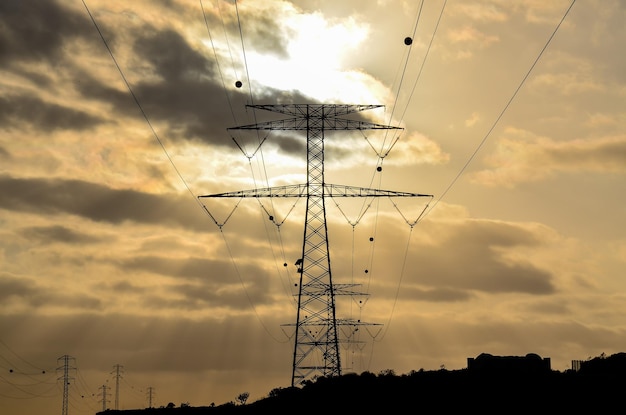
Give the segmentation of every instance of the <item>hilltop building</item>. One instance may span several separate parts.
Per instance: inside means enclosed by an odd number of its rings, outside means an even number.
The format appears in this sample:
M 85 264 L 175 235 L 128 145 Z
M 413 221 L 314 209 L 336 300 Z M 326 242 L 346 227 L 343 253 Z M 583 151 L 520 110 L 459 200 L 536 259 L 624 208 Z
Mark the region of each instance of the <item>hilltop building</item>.
M 482 353 L 475 358 L 468 358 L 468 371 L 472 373 L 488 374 L 495 373 L 520 374 L 538 374 L 551 372 L 551 358 L 543 358 L 536 354 L 530 353 L 524 356 L 496 356 L 486 353 Z

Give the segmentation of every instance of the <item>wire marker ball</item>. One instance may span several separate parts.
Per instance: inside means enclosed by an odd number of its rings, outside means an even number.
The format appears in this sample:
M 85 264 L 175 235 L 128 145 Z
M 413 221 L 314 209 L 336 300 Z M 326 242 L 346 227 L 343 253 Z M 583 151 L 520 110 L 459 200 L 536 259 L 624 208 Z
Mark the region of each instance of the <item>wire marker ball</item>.
M 242 82 L 238 80 L 238 81 L 235 82 L 235 85 L 237 88 L 241 88 L 242 86 Z
M 406 37 L 404 40 L 404 44 L 408 46 L 412 44 L 413 41 L 411 37 Z
M 382 171 L 382 167 L 380 166 L 379 166 L 375 169 L 379 172 Z

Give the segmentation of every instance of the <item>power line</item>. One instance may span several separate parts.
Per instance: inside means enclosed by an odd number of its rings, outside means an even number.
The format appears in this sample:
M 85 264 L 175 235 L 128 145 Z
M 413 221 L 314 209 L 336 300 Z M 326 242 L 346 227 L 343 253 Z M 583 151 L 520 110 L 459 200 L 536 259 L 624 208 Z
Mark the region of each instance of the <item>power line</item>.
M 407 110 L 410 102 L 414 93 L 418 82 L 421 77 L 422 72 L 430 52 L 434 39 L 439 27 L 447 2 L 447 0 L 444 0 L 435 28 L 433 32 L 428 46 L 423 60 L 422 61 L 421 65 L 408 98 L 407 103 L 404 110 L 401 115 L 400 122 L 403 120 Z
M 398 86 L 394 103 L 389 118 L 389 126 L 391 124 L 398 100 L 407 68 L 412 49 L 413 48 L 409 46 L 412 45 L 412 41 L 406 41 L 405 39 L 405 43 L 409 48 L 400 79 Z M 413 39 L 415 36 L 423 7 L 424 1 L 422 0 L 418 9 L 416 20 L 413 31 L 412 35 Z M 406 39 L 411 39 L 410 37 Z
M 10 348 L 5 342 L 0 339 L 0 344 L 1 344 L 14 356 L 21 361 L 25 363 L 31 367 L 32 368 L 43 373 L 47 370 L 42 368 L 25 359 Z M 4 356 L 2 356 L 3 359 L 11 364 L 8 359 L 4 358 Z
M 174 170 L 189 193 L 200 207 L 202 206 L 197 200 L 195 195 L 180 172 L 164 145 L 161 139 L 154 128 L 150 120 L 134 92 L 123 71 L 117 61 L 114 55 L 98 25 L 95 19 L 91 13 L 85 1 L 86 0 L 81 0 L 102 41 L 108 52 L 129 92 L 147 123 L 153 135 L 159 144 Z
M 472 161 L 486 141 L 507 110 L 534 68 L 554 37 L 576 1 L 577 0 L 573 0 L 570 5 L 566 10 L 564 14 L 552 33 L 547 40 L 543 47 L 525 75 L 522 79 L 510 98 L 501 111 L 494 122 L 467 161 L 434 204 L 426 213 L 427 214 L 435 208 L 439 201 L 441 201 L 454 185 Z
M 236 122 L 235 114 L 225 82 L 224 76 L 219 61 L 217 53 L 206 15 L 203 4 L 202 0 L 200 0 L 200 4 L 202 11 L 206 29 L 209 36 L 215 59 L 219 75 L 221 79 L 224 92 L 234 121 Z M 219 6 L 219 0 L 218 1 L 218 8 Z M 226 38 L 226 39 L 228 43 L 228 38 Z M 231 57 L 232 60 L 232 54 Z

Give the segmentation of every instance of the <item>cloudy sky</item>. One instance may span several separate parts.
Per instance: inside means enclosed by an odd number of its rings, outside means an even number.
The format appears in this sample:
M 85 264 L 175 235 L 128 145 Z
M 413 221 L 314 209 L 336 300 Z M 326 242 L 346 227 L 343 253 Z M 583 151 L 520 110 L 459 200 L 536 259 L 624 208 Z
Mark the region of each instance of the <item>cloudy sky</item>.
M 619 0 L 540 1 L 264 0 L 69 1 L 0 1 L 0 409 L 27 415 L 58 412 L 62 405 L 63 356 L 69 356 L 70 414 L 90 414 L 113 405 L 119 380 L 118 409 L 140 408 L 186 402 L 196 406 L 233 401 L 244 391 L 254 401 L 291 382 L 296 271 L 294 262 L 302 248 L 305 199 L 197 198 L 204 195 L 306 182 L 306 137 L 296 132 L 227 130 L 283 116 L 245 105 L 310 103 L 383 105 L 361 113 L 362 119 L 401 129 L 325 133 L 326 182 L 427 194 L 433 198 L 326 200 L 333 282 L 358 284 L 363 296 L 337 299 L 340 316 L 375 323 L 361 331 L 358 346 L 342 345 L 343 372 L 461 369 L 477 354 L 516 355 L 535 353 L 551 359 L 553 369 L 564 370 L 575 360 L 626 351 L 626 54 L 626 4 Z

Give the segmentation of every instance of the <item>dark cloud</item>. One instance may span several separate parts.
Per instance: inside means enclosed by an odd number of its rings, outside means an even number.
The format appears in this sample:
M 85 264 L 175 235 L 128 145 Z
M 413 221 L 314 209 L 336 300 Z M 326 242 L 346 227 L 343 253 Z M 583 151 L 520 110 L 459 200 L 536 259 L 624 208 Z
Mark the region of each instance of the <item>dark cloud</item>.
M 152 30 L 148 32 L 145 28 L 139 32 L 133 46 L 133 51 L 137 58 L 152 65 L 161 79 L 171 81 L 179 81 L 187 79 L 194 80 L 201 78 L 214 76 L 214 64 L 192 48 L 179 33 L 172 30 Z
M 232 140 L 227 128 L 250 123 L 238 121 L 247 111 L 245 105 L 251 101 L 275 103 L 316 103 L 297 91 L 280 91 L 265 87 L 252 98 L 247 95 L 248 89 L 233 89 L 234 80 L 222 78 L 215 61 L 208 58 L 209 54 L 195 49 L 178 33 L 170 29 L 159 30 L 151 26 L 143 26 L 135 31 L 136 39 L 132 46 L 135 59 L 150 67 L 159 80 L 142 80 L 129 83 L 137 106 L 137 115 L 141 111 L 150 122 L 167 122 L 167 137 L 173 139 L 196 140 L 213 144 L 232 146 Z M 112 109 L 124 117 L 133 111 L 129 107 L 130 97 L 97 81 L 81 71 L 75 78 L 76 87 L 85 98 L 108 101 Z M 301 150 L 302 146 L 293 145 L 293 140 L 282 140 L 275 143 L 285 151 Z M 125 78 L 131 78 L 143 75 L 122 68 Z M 267 111 L 260 117 L 269 117 Z
M 65 53 L 66 41 L 74 37 L 91 38 L 85 35 L 90 34 L 92 41 L 96 39 L 93 35 L 94 27 L 85 14 L 79 13 L 52 0 L 35 0 L 31 1 L 8 0 L 0 2 L 0 62 L 4 67 L 20 61 L 33 61 L 57 59 Z
M 226 286 L 213 286 L 211 289 L 203 285 L 191 284 L 181 284 L 170 287 L 168 295 L 157 295 L 145 296 L 141 298 L 141 303 L 146 307 L 154 307 L 157 303 L 160 309 L 170 309 L 177 312 L 181 310 L 202 312 L 208 309 L 234 310 L 236 312 L 245 312 L 250 310 L 251 305 L 257 306 L 265 304 L 273 304 L 275 301 L 266 290 L 262 290 L 257 286 L 254 285 L 246 286 L 244 290 L 239 283 L 236 287 Z
M 103 120 L 81 111 L 73 109 L 52 103 L 43 101 L 39 98 L 31 95 L 5 95 L 0 98 L 0 122 L 4 129 L 23 127 L 26 123 L 31 128 L 47 132 L 53 132 L 59 130 L 85 130 L 102 123 Z
M 118 281 L 109 285 L 100 285 L 100 289 L 108 290 L 118 293 L 123 293 L 138 294 L 144 292 L 143 288 L 128 281 L 124 280 L 125 281 Z
M 82 310 L 95 310 L 100 308 L 102 304 L 100 299 L 95 296 L 89 295 L 75 296 L 60 292 L 56 292 L 45 287 L 39 286 L 35 280 L 22 277 L 16 278 L 6 275 L 0 275 L 0 299 L 5 304 L 16 301 L 32 310 L 49 306 L 65 308 L 72 308 Z
M 217 261 L 201 258 L 172 258 L 149 256 L 133 256 L 132 258 L 122 262 L 120 265 L 126 269 L 135 269 L 157 274 L 198 281 L 209 279 L 215 284 L 220 284 L 227 283 L 232 272 L 232 264 L 225 261 Z
M 46 291 L 37 296 L 33 297 L 30 302 L 30 306 L 34 308 L 39 308 L 52 306 L 54 307 L 66 309 L 74 309 L 78 311 L 89 311 L 91 312 L 103 309 L 103 303 L 100 298 L 94 295 L 85 294 L 79 295 L 71 295 L 64 293 L 50 293 L 48 289 Z
M 77 215 L 92 221 L 118 224 L 127 221 L 151 224 L 171 224 L 196 230 L 202 227 L 202 211 L 189 195 L 183 196 L 173 194 L 167 195 L 159 195 L 130 190 L 115 190 L 99 184 L 78 180 L 46 179 L 39 178 L 29 179 L 0 176 L 0 192 L 6 195 L 0 199 L 0 208 L 28 213 L 67 214 Z
M 5 274 L 0 274 L 0 300 L 5 303 L 12 297 L 27 297 L 36 294 L 38 291 L 35 281 L 24 277 L 14 278 Z
M 145 117 L 151 123 L 166 123 L 165 131 L 159 133 L 173 140 L 192 140 L 232 147 L 232 139 L 226 128 L 249 123 L 240 121 L 246 112 L 245 104 L 253 101 L 275 103 L 312 102 L 310 98 L 295 91 L 281 91 L 264 88 L 249 98 L 247 88 L 233 89 L 234 79 L 223 79 L 209 50 L 197 51 L 178 33 L 170 29 L 159 30 L 149 24 L 134 28 L 135 42 L 131 45 L 135 61 L 150 68 L 159 80 L 148 80 L 136 65 L 121 62 L 119 67 L 131 90 L 125 91 L 110 86 L 74 64 L 71 57 L 63 55 L 73 49 L 70 42 L 81 41 L 92 45 L 92 53 L 108 56 L 104 41 L 115 57 L 121 46 L 114 30 L 99 20 L 97 11 L 92 12 L 99 29 L 91 21 L 89 14 L 76 12 L 52 1 L 19 2 L 9 1 L 0 3 L 0 19 L 4 20 L 0 34 L 0 60 L 15 62 L 45 61 L 56 68 L 59 62 L 64 61 L 62 71 L 85 100 L 105 103 L 111 110 L 106 118 L 120 121 L 129 116 Z M 6 95 L 0 99 L 0 121 L 4 127 L 18 128 L 27 123 L 40 130 L 85 130 L 103 123 L 105 119 L 74 108 L 69 108 L 28 95 L 20 96 Z M 246 41 L 253 50 L 285 55 L 285 44 L 274 17 L 265 12 L 261 15 L 247 15 Z M 53 90 L 59 87 L 52 78 L 43 72 L 19 68 L 18 76 L 29 79 L 36 86 Z M 274 143 L 286 152 L 302 150 L 295 140 L 279 140 Z M 239 36 L 239 27 L 230 25 L 231 36 Z M 176 4 L 167 2 L 166 6 L 170 8 Z M 213 25 L 222 24 L 214 20 Z
M 43 244 L 58 242 L 70 244 L 87 244 L 99 242 L 101 239 L 92 235 L 77 231 L 64 226 L 56 225 L 49 226 L 33 227 L 24 228 L 18 231 L 20 234 L 25 237 Z
M 466 302 L 474 297 L 470 292 L 461 289 L 445 288 L 424 289 L 416 287 L 403 286 L 401 292 L 401 298 L 410 301 L 450 302 Z
M 407 233 L 406 229 L 401 229 L 399 221 L 379 221 L 376 239 L 376 262 L 365 265 L 363 269 L 367 271 L 367 280 L 374 284 L 376 295 L 386 298 L 393 298 L 399 295 L 399 299 L 432 302 L 460 302 L 472 300 L 479 292 L 491 294 L 518 293 L 537 295 L 549 295 L 557 292 L 554 271 L 542 268 L 514 254 L 516 250 L 540 250 L 544 248 L 542 233 L 523 225 L 497 221 L 467 219 L 452 223 L 424 221 L 419 230 L 425 235 L 424 243 L 412 243 L 404 249 L 400 249 L 398 237 Z M 365 257 L 358 252 L 365 252 L 362 237 L 357 240 L 357 245 L 344 238 L 346 233 L 333 234 L 335 278 L 353 273 L 345 264 L 361 264 Z M 353 245 L 352 252 L 340 247 Z M 402 258 L 406 248 L 406 263 Z M 402 289 L 397 291 L 401 281 Z
M 95 78 L 89 73 L 72 66 L 73 75 L 72 80 L 74 88 L 87 100 L 99 102 L 107 104 L 111 111 L 109 118 L 116 118 L 121 124 L 123 117 L 142 117 L 141 111 L 137 104 L 128 90 L 121 90 L 101 82 L 99 79 Z
M 146 115 L 152 121 L 166 121 L 168 125 L 167 136 L 174 139 L 196 140 L 211 144 L 233 147 L 232 137 L 245 141 L 258 142 L 259 135 L 253 134 L 244 135 L 227 130 L 231 128 L 265 121 L 267 114 L 261 111 L 249 110 L 245 107 L 246 95 L 226 89 L 218 83 L 199 77 L 195 79 L 188 78 L 167 79 L 162 82 L 142 82 L 133 87 L 138 101 Z M 291 94 L 273 90 L 265 90 L 259 100 L 274 102 L 301 102 L 310 103 L 311 99 L 300 94 Z M 289 153 L 295 150 L 302 154 L 303 144 L 296 144 L 304 139 L 296 140 L 291 137 L 285 140 L 275 140 L 274 143 L 285 152 Z M 258 114 L 257 121 L 240 121 L 247 110 L 250 118 L 252 113 Z M 267 135 L 265 131 L 260 136 Z
M 235 39 L 240 39 L 243 35 L 244 43 L 244 47 L 248 50 L 253 50 L 258 53 L 269 54 L 284 58 L 288 58 L 287 48 L 287 37 L 295 35 L 292 33 L 284 33 L 277 21 L 277 17 L 272 10 L 266 9 L 252 13 L 246 10 L 241 13 L 241 21 L 246 22 L 240 27 L 233 27 L 234 33 L 231 32 Z
M 76 359 L 82 370 L 96 369 L 108 373 L 112 364 L 120 362 L 134 371 L 185 370 L 200 371 L 207 370 L 254 370 L 261 368 L 272 371 L 277 361 L 289 366 L 289 343 L 284 343 L 285 347 L 279 347 L 267 334 L 256 337 L 260 330 L 258 322 L 246 315 L 232 316 L 228 319 L 214 318 L 192 318 L 184 312 L 175 317 L 142 316 L 123 314 L 107 314 L 83 313 L 70 316 L 56 315 L 39 316 L 14 314 L 0 320 L 0 332 L 12 331 L 16 327 L 29 327 L 29 351 L 38 357 L 37 362 L 41 367 L 55 367 L 57 357 L 70 351 Z M 245 344 L 256 339 L 256 350 L 245 353 L 254 361 L 240 358 Z M 280 324 L 276 321 L 266 323 L 274 328 Z M 51 357 L 49 362 L 38 362 L 47 356 Z M 225 358 L 232 353 L 235 362 Z M 66 334 L 59 337 L 58 333 Z
M 473 290 L 494 293 L 509 293 L 513 292 L 542 295 L 556 293 L 556 288 L 552 281 L 554 274 L 522 260 L 504 260 L 507 249 L 538 247 L 542 244 L 540 236 L 521 226 L 499 222 L 481 221 L 465 221 L 455 227 L 453 231 L 432 228 L 428 231 L 440 232 L 447 235 L 441 242 L 441 246 L 434 247 L 426 245 L 420 248 L 418 253 L 410 258 L 411 282 L 426 285 L 431 287 Z M 449 249 L 440 249 L 446 245 Z
M 151 28 L 140 33 L 133 46 L 134 53 L 140 61 L 150 65 L 159 77 L 158 81 L 140 81 L 132 87 L 139 103 L 150 120 L 157 121 L 167 121 L 168 126 L 167 136 L 176 139 L 196 140 L 223 145 L 233 145 L 226 129 L 235 124 L 235 109 L 226 104 L 232 101 L 245 102 L 245 94 L 226 88 L 218 76 L 215 64 L 190 46 L 180 34 L 170 30 L 161 31 Z M 236 112 L 241 113 L 245 108 L 237 108 Z
M 220 81 L 213 61 L 209 60 L 201 53 L 193 49 L 179 33 L 169 30 L 160 31 L 149 26 L 137 31 L 138 37 L 132 47 L 137 59 L 150 67 L 158 76 L 158 80 L 141 80 L 130 85 L 137 104 L 150 122 L 167 122 L 167 137 L 173 139 L 197 140 L 220 145 L 231 146 L 232 142 L 226 128 L 237 124 L 234 118 L 234 109 L 226 104 L 232 101 L 245 103 L 245 94 L 226 88 Z M 127 114 L 126 101 L 121 109 L 116 105 L 124 98 L 113 93 L 105 86 L 92 82 L 88 82 L 80 89 L 86 97 L 111 100 L 112 107 L 117 109 L 120 115 Z M 138 76 L 126 70 L 126 77 Z M 243 105 L 235 110 L 241 114 L 244 110 Z
M 204 309 L 208 306 L 221 306 L 246 308 L 250 305 L 248 301 L 252 301 L 256 304 L 273 302 L 268 285 L 269 277 L 265 271 L 253 265 L 243 263 L 236 267 L 241 279 L 234 279 L 232 262 L 197 258 L 171 258 L 152 256 L 139 256 L 120 262 L 120 267 L 128 273 L 133 273 L 138 270 L 174 278 L 177 282 L 170 285 L 168 289 L 172 296 L 165 298 L 159 298 L 145 299 L 147 303 L 160 303 L 164 307 L 195 309 Z
M 604 140 L 598 139 L 591 142 L 587 142 L 583 144 L 574 142 L 569 146 L 556 146 L 541 148 L 551 160 L 558 166 L 575 166 L 576 169 L 586 165 L 593 169 L 611 169 L 617 171 L 622 170 L 626 164 L 626 136 L 617 138 L 605 139 Z

